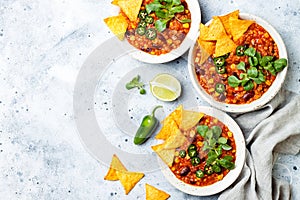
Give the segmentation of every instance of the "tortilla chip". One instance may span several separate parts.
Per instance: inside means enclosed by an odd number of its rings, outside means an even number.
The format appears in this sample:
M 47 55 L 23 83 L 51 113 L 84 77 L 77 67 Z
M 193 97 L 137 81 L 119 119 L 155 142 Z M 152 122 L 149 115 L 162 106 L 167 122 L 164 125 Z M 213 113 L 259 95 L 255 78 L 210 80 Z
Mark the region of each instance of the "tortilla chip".
M 179 130 L 178 130 L 167 139 L 164 144 L 164 149 L 173 149 L 177 148 L 181 146 L 186 142 L 187 142 L 187 139 L 183 133 Z
M 215 52 L 214 57 L 217 57 L 225 55 L 227 53 L 231 52 L 235 50 L 237 45 L 236 45 L 228 35 L 225 36 L 221 39 L 217 40 Z
M 133 172 L 125 171 L 127 172 L 116 171 L 118 177 L 125 190 L 125 194 L 127 195 L 133 188 L 144 176 L 144 174 L 142 173 L 137 172 Z
M 165 163 L 170 167 L 172 166 L 175 154 L 175 149 L 166 149 L 164 148 L 164 144 L 165 143 L 154 146 L 151 146 L 151 147 Z
M 180 126 L 182 113 L 183 107 L 183 105 L 179 105 L 169 116 L 173 117 L 173 118 L 178 126 Z
M 198 45 L 200 46 L 201 57 L 200 58 L 200 63 L 199 63 L 200 65 L 204 63 L 214 52 L 215 50 L 215 46 L 216 42 L 210 41 L 201 40 L 199 37 L 198 41 Z
M 225 35 L 226 35 L 226 32 L 222 23 L 219 17 L 214 17 L 212 22 L 209 26 L 209 30 L 207 34 L 208 35 L 203 36 L 202 39 L 205 40 L 217 40 L 221 38 Z
M 165 200 L 169 198 L 170 196 L 169 194 L 152 186 L 148 184 L 145 184 L 146 192 L 146 200 Z
M 182 114 L 182 120 L 180 128 L 184 130 L 184 131 L 189 129 L 195 126 L 204 115 L 204 113 L 197 112 L 193 111 L 190 111 L 184 110 Z
M 118 0 L 113 0 L 111 3 L 111 4 L 116 5 L 118 5 Z
M 231 35 L 230 29 L 230 25 L 229 20 L 231 18 L 238 19 L 239 14 L 239 10 L 235 10 L 237 11 L 234 11 L 228 14 L 223 16 L 219 16 L 220 19 L 224 27 L 227 34 L 230 35 Z
M 141 6 L 143 0 L 118 0 L 118 4 L 119 6 L 129 19 L 131 21 L 136 21 L 138 14 L 140 10 Z
M 117 15 L 119 16 L 115 16 L 109 17 L 104 19 L 104 21 L 111 31 L 121 40 L 125 39 L 124 38 L 124 36 L 128 26 L 128 21 L 127 23 L 126 17 L 125 17 L 121 15 Z
M 179 130 L 178 126 L 173 118 L 174 117 L 167 117 L 163 122 L 163 126 L 159 133 L 155 136 L 156 139 L 160 139 L 164 140 L 168 139 L 171 135 L 171 134 L 177 132 L 175 131 Z
M 109 170 L 105 177 L 104 176 L 104 180 L 110 180 L 112 181 L 119 180 L 118 176 L 117 175 L 116 171 L 121 171 L 119 172 L 127 171 L 127 170 L 116 155 L 114 154 L 112 158 L 112 159 Z
M 233 37 L 233 40 L 236 41 L 246 32 L 250 25 L 254 23 L 254 21 L 250 20 L 244 20 L 236 19 L 232 17 L 230 17 L 229 20 L 230 27 L 230 31 Z
M 200 38 L 201 40 L 205 40 L 206 37 L 207 39 L 209 32 L 209 27 L 204 25 L 204 24 L 201 23 L 200 26 Z

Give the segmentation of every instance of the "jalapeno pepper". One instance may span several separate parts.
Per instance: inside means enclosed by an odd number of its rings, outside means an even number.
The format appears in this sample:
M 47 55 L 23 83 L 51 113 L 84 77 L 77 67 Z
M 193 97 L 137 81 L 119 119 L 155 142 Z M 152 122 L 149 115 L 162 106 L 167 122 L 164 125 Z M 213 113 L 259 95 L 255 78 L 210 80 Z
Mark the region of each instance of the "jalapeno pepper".
M 151 24 L 155 21 L 154 20 L 153 17 L 149 16 L 146 16 L 145 21 L 146 23 Z
M 147 25 L 147 23 L 146 22 L 142 20 L 142 22 L 141 20 L 138 24 L 138 27 L 146 27 Z
M 195 157 L 191 159 L 191 163 L 194 167 L 195 166 L 199 165 L 201 161 L 199 157 Z
M 138 27 L 136 30 L 137 34 L 141 35 L 141 36 L 145 34 L 146 32 L 146 28 L 144 27 Z
M 214 63 L 216 67 L 219 67 L 224 66 L 225 62 L 225 58 L 222 56 L 220 57 L 218 57 L 214 58 Z
M 186 156 L 186 151 L 185 150 L 181 150 L 179 151 L 179 155 L 181 158 L 185 158 Z
M 216 70 L 218 74 L 224 74 L 226 71 L 226 67 L 224 66 L 218 66 L 220 67 L 216 66 Z
M 241 45 L 237 47 L 236 50 L 236 55 L 239 56 L 243 56 L 244 54 L 245 49 L 246 51 L 246 47 Z
M 146 10 L 141 10 L 138 15 L 139 18 L 143 20 L 148 16 L 148 14 Z
M 153 40 L 157 37 L 157 33 L 155 29 L 154 28 L 150 28 L 148 29 L 147 29 L 145 34 L 146 38 L 151 39 L 149 40 Z
M 201 178 L 205 177 L 204 176 L 204 172 L 201 170 L 197 170 L 195 174 L 196 174 L 196 177 Z
M 213 172 L 212 166 L 208 165 L 205 165 L 204 169 L 204 173 L 208 175 L 211 175 Z
M 153 134 L 154 130 L 156 127 L 158 123 L 158 121 L 155 116 L 155 112 L 158 108 L 162 108 L 162 106 L 156 106 L 153 110 L 151 115 L 146 115 L 143 119 L 139 128 L 136 133 L 135 137 L 134 138 L 134 144 L 139 145 L 143 143 Z
M 215 91 L 219 93 L 220 93 L 220 94 L 225 92 L 225 85 L 221 83 L 217 83 L 215 86 Z

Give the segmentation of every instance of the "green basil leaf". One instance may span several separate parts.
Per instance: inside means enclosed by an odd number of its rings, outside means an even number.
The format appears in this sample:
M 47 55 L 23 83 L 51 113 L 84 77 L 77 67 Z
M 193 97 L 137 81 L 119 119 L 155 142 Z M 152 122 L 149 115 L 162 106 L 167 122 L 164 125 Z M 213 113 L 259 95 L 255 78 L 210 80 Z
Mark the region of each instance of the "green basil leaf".
M 253 81 L 257 84 L 261 84 L 263 82 L 258 78 L 252 78 Z
M 287 59 L 283 58 L 279 59 L 278 59 L 274 61 L 274 67 L 277 73 L 278 72 L 279 72 L 283 70 L 287 65 Z
M 204 141 L 203 145 L 204 143 L 203 147 L 203 151 L 205 151 L 209 149 L 209 146 L 207 141 Z
M 156 10 L 155 13 L 158 18 L 163 18 L 164 19 L 168 17 L 169 16 L 167 11 L 160 9 L 158 10 Z
M 255 57 L 248 57 L 248 61 L 250 65 L 250 66 L 254 67 L 258 65 L 258 59 Z
M 184 6 L 183 5 L 179 5 L 179 6 L 172 7 L 169 11 L 170 14 L 180 13 L 184 11 Z
M 256 52 L 255 57 L 257 58 L 258 62 L 259 64 L 261 60 L 261 58 L 262 58 L 260 53 L 258 52 Z
M 266 80 L 264 75 L 260 70 L 259 73 L 258 77 L 260 81 L 265 82 Z
M 254 85 L 252 81 L 251 80 L 247 82 L 246 83 L 243 87 L 245 91 L 249 91 L 253 89 Z
M 256 67 L 250 67 L 247 71 L 247 75 L 252 78 L 256 78 L 258 75 L 258 71 Z
M 272 61 L 274 57 L 272 56 L 263 56 L 260 61 L 260 65 L 263 67 L 265 67 L 269 64 L 268 63 Z
M 209 138 L 209 141 L 208 142 L 210 147 L 214 148 L 217 142 L 214 138 Z
M 221 168 L 216 164 L 215 163 L 212 167 L 213 171 L 217 173 L 221 172 Z
M 271 73 L 271 74 L 275 76 L 276 75 L 276 71 L 275 68 L 274 68 L 272 63 L 270 62 L 263 68 L 267 70 Z
M 209 165 L 214 162 L 217 158 L 217 156 L 215 155 L 208 157 L 207 161 L 206 159 L 206 164 Z
M 155 11 L 160 10 L 158 9 L 165 7 L 163 5 L 158 2 L 154 1 L 156 2 L 151 3 L 146 5 L 146 10 L 149 15 L 152 11 Z
M 173 5 L 180 5 L 181 3 L 181 1 L 179 0 L 173 0 Z
M 222 129 L 218 126 L 213 126 L 211 129 L 213 133 L 213 137 L 217 140 L 220 136 L 222 132 Z
M 217 154 L 219 157 L 222 153 L 222 146 L 220 144 L 217 149 Z
M 228 77 L 228 84 L 232 87 L 238 87 L 241 82 L 241 80 L 240 80 L 235 76 L 232 75 Z
M 156 27 L 157 31 L 161 32 L 165 30 L 166 28 L 167 21 L 165 20 L 156 20 L 155 25 L 155 29 Z
M 205 137 L 209 139 L 211 139 L 213 135 L 212 130 L 210 129 L 206 132 L 206 136 Z
M 227 169 L 231 169 L 230 170 L 234 169 L 234 163 L 225 159 L 221 159 L 219 162 L 219 164 L 223 167 Z
M 230 161 L 234 160 L 233 159 L 233 157 L 231 156 L 227 156 L 229 155 L 223 157 L 223 159 Z
M 245 86 L 248 82 L 249 81 L 251 80 L 246 76 L 242 79 L 241 86 Z
M 134 83 L 130 82 L 125 85 L 127 86 L 125 86 L 127 90 L 129 90 L 135 88 L 136 86 Z
M 232 147 L 227 144 L 222 144 L 222 149 L 227 151 L 232 149 Z
M 203 137 L 207 136 L 206 135 L 206 133 L 208 130 L 209 129 L 207 125 L 201 125 L 197 126 L 197 132 Z
M 218 143 L 221 144 L 226 144 L 227 143 L 227 139 L 223 137 L 221 137 L 218 139 Z
M 246 72 L 246 70 L 245 65 L 246 67 L 245 62 L 241 62 L 237 65 L 237 69 L 242 70 L 245 72 Z
M 210 151 L 209 151 L 207 156 L 209 157 L 213 156 L 217 156 L 216 152 L 212 150 Z
M 256 53 L 256 51 L 253 47 L 249 47 L 249 48 L 245 50 L 244 54 L 251 57 L 254 57 Z

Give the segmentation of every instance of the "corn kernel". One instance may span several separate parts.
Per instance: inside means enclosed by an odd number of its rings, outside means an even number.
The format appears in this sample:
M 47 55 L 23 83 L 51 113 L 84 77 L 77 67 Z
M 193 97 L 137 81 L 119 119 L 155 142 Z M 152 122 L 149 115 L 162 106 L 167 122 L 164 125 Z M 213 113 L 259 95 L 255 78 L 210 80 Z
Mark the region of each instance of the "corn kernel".
M 179 152 L 177 150 L 175 153 L 175 156 L 179 156 Z
M 183 26 L 183 28 L 189 28 L 189 23 L 184 23 Z
M 175 158 L 175 163 L 179 163 L 180 161 L 178 157 Z
M 172 167 L 172 171 L 175 171 L 176 168 L 174 167 Z
M 209 70 L 210 71 L 214 72 L 215 71 L 215 67 L 210 67 Z
M 214 83 L 214 79 L 212 78 L 208 80 L 208 84 L 213 84 Z
M 219 175 L 218 175 L 217 179 L 218 177 L 218 180 L 222 180 L 223 178 L 223 174 Z
M 236 65 L 234 64 L 233 64 L 229 67 L 233 70 L 236 69 Z
M 218 119 L 215 118 L 214 120 L 213 118 L 213 122 L 216 123 L 218 122 Z
M 186 15 L 188 12 L 189 14 L 189 10 L 185 10 Z
M 237 152 L 235 151 L 237 150 L 232 150 L 233 153 Z
M 172 44 L 172 39 L 168 39 L 167 42 L 169 45 Z
M 151 51 L 153 52 L 150 52 L 151 55 L 155 55 L 155 52 Z
M 208 93 L 211 93 L 215 91 L 215 89 L 214 88 L 210 88 L 208 91 L 210 92 Z
M 198 140 L 197 145 L 201 147 L 202 145 L 203 147 L 203 142 L 199 141 Z
M 228 137 L 232 137 L 232 132 L 228 131 L 230 132 L 227 133 Z
M 271 84 L 272 83 L 268 80 L 264 83 L 266 83 L 266 85 L 270 86 Z

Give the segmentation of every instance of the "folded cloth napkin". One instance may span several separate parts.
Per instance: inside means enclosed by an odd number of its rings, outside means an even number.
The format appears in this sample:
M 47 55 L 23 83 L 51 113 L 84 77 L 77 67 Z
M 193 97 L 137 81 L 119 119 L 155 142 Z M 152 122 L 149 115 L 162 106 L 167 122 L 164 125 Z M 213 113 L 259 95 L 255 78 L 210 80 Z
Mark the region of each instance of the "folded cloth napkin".
M 300 149 L 300 95 L 288 91 L 282 90 L 269 103 L 259 110 L 239 115 L 233 116 L 243 131 L 245 138 L 247 147 L 246 156 L 246 161 L 243 169 L 239 177 L 233 185 L 220 194 L 219 199 L 247 199 L 251 200 L 290 199 L 291 197 L 290 187 L 289 183 L 272 178 L 272 169 L 277 153 L 290 154 L 296 155 Z

